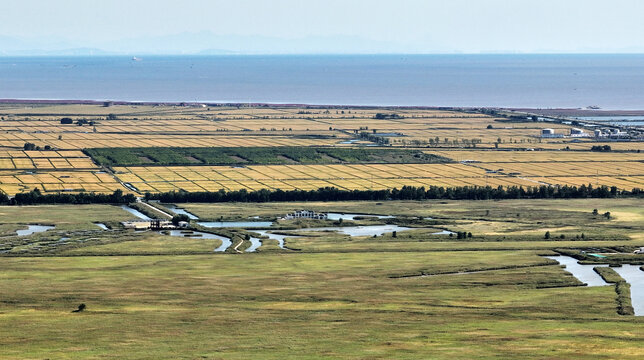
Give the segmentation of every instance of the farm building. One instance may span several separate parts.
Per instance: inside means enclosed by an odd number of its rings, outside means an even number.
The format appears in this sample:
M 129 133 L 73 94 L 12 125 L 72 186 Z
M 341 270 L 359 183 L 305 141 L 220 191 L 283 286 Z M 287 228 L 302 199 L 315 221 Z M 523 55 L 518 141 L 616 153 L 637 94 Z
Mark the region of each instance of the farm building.
M 561 134 L 556 134 L 554 129 L 549 128 L 545 128 L 541 130 L 541 137 L 544 138 L 560 138 L 564 136 Z

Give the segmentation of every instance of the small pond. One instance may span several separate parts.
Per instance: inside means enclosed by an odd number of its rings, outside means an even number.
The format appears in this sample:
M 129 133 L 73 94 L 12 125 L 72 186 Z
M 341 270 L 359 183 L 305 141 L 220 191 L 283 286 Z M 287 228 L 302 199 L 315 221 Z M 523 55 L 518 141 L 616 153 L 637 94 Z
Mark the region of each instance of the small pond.
M 109 230 L 109 229 L 105 224 L 101 223 L 94 223 L 94 225 L 95 225 L 102 229 L 103 230 Z
M 360 226 L 338 227 L 331 227 L 309 228 L 297 229 L 297 231 L 334 231 L 348 235 L 353 236 L 372 236 L 374 235 L 378 236 L 382 235 L 386 233 L 391 233 L 395 231 L 399 232 L 404 231 L 410 230 L 413 228 L 404 227 L 396 225 L 373 225 L 371 226 Z
M 336 221 L 341 219 L 344 220 L 355 220 L 355 218 L 359 217 L 372 218 L 383 219 L 394 218 L 393 216 L 377 215 L 363 214 L 341 213 L 336 213 L 330 212 L 332 213 L 327 213 L 328 217 L 328 220 L 332 220 Z
M 18 236 L 27 236 L 36 233 L 44 232 L 55 228 L 55 226 L 43 225 L 27 225 L 28 227 L 27 229 L 17 230 L 16 232 Z
M 432 235 L 453 235 L 457 233 L 455 233 L 447 230 L 443 230 L 441 231 L 432 233 Z

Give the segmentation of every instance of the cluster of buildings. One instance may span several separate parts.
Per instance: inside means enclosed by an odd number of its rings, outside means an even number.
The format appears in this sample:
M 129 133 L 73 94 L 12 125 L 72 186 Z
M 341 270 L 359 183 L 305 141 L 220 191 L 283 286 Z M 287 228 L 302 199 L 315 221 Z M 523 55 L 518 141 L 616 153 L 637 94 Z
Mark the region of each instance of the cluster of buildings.
M 153 219 L 151 220 L 125 221 L 121 223 L 124 227 L 128 229 L 141 230 L 167 230 L 179 228 L 188 228 L 190 223 L 183 221 L 179 222 L 176 226 L 170 221 L 157 219 Z
M 620 130 L 615 128 L 611 128 L 609 129 L 596 129 L 594 132 L 595 137 L 598 138 L 608 138 L 612 139 L 629 138 L 630 134 L 627 132 L 620 131 Z
M 285 219 L 298 219 L 302 218 L 303 219 L 326 220 L 328 219 L 328 214 L 324 213 L 317 213 L 313 211 L 307 210 L 301 210 L 291 213 L 287 214 L 284 218 Z
M 592 135 L 579 128 L 571 128 L 568 135 L 556 133 L 554 129 L 550 128 L 543 128 L 540 133 L 541 138 L 562 138 L 566 137 L 575 138 L 589 138 L 594 136 L 595 138 L 614 139 L 626 139 L 632 137 L 629 133 L 616 128 L 610 128 L 596 129 Z

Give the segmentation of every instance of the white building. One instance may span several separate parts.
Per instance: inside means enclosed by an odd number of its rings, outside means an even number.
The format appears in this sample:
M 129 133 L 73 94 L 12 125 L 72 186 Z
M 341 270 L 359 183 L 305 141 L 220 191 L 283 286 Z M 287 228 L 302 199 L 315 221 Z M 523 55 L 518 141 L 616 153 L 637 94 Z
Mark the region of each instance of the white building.
M 544 138 L 559 138 L 563 137 L 563 134 L 556 134 L 554 129 L 549 128 L 545 128 L 541 130 L 541 137 Z
M 296 219 L 301 218 L 310 219 L 321 220 L 325 220 L 329 217 L 326 213 L 317 213 L 313 211 L 307 210 L 301 210 L 291 213 L 287 214 L 284 218 L 285 219 Z
M 570 131 L 570 137 L 586 137 L 589 135 L 582 130 L 583 129 L 576 128 L 571 128 Z
M 156 230 L 163 229 L 174 229 L 175 227 L 171 221 L 152 219 L 154 220 L 125 221 L 121 223 L 125 228 L 139 230 L 145 230 L 152 229 Z

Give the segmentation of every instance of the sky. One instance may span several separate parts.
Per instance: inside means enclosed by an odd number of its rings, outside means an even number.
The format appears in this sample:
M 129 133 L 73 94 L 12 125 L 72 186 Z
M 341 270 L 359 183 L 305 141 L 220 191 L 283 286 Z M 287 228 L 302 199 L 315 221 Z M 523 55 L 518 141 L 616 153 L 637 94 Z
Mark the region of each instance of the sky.
M 34 53 L 79 48 L 88 48 L 121 53 L 273 53 L 277 54 L 304 53 L 644 53 L 644 0 L 332 0 L 81 0 L 0 0 L 0 53 Z

